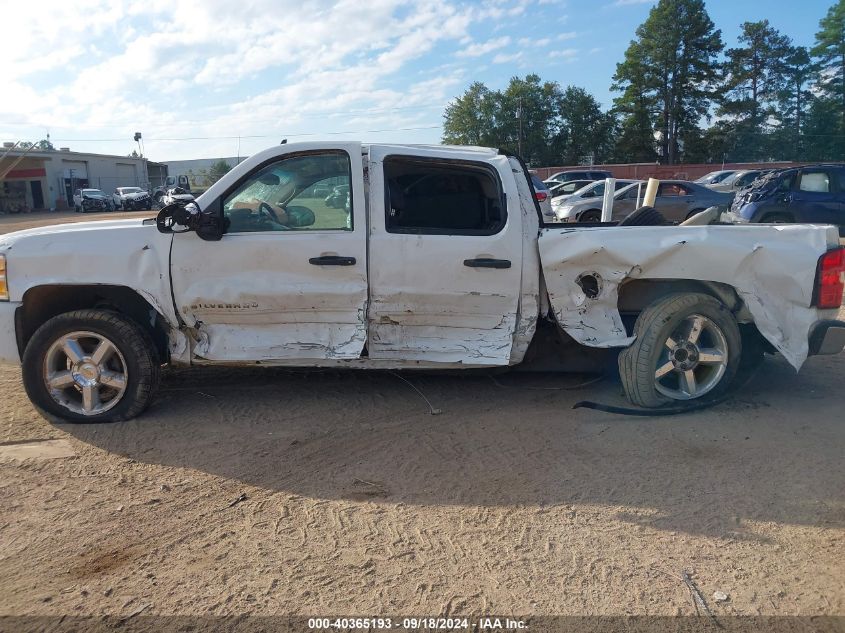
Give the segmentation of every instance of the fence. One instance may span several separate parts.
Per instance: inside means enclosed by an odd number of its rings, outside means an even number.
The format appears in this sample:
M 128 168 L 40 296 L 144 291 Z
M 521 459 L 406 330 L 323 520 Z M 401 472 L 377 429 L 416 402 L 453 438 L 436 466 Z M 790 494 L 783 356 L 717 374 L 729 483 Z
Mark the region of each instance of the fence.
M 713 171 L 723 169 L 767 169 L 782 168 L 802 165 L 809 163 L 787 162 L 770 162 L 766 163 L 736 163 L 712 164 L 683 164 L 669 165 L 650 163 L 611 164 L 582 165 L 547 167 L 531 168 L 542 180 L 557 172 L 571 170 L 597 169 L 610 171 L 615 178 L 634 179 L 646 179 L 650 177 L 664 179 L 694 180 Z

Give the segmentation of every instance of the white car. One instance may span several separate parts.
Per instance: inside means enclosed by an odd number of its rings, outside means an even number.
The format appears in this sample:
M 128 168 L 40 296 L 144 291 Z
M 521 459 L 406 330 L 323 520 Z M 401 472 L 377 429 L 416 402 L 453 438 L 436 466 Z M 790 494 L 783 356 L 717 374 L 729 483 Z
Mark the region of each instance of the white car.
M 124 210 L 143 209 L 150 210 L 152 207 L 152 199 L 149 193 L 140 187 L 119 187 L 114 190 L 112 198 L 115 208 L 119 208 Z
M 75 190 L 73 197 L 74 207 L 74 211 L 84 213 L 90 211 L 110 211 L 114 209 L 114 205 L 111 199 L 102 191 L 98 189 L 85 188 Z
M 582 214 L 588 210 L 594 211 L 597 206 L 601 210 L 605 188 L 605 180 L 600 180 L 587 185 L 567 196 L 561 196 L 552 200 L 552 210 L 556 222 L 600 222 L 600 210 L 597 218 L 594 212 L 582 218 Z M 640 181 L 624 179 L 616 179 L 615 191 Z

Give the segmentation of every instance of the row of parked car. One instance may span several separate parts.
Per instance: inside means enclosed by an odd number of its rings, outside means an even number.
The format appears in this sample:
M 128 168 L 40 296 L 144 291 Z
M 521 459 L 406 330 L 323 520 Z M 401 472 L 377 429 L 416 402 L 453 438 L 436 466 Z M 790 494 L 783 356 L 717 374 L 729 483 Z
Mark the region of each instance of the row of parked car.
M 729 213 L 729 219 L 734 222 L 794 223 L 836 224 L 845 235 L 845 165 L 825 164 L 779 169 L 718 170 L 694 181 L 676 180 L 660 180 L 654 206 L 669 222 L 680 223 L 706 209 L 714 206 Z M 544 181 L 533 177 L 537 198 L 547 222 L 600 222 L 606 179 L 613 176 L 609 172 L 597 170 L 570 170 L 554 174 Z M 626 179 L 616 179 L 611 220 L 619 221 L 641 205 L 647 181 Z
M 118 209 L 127 210 L 152 210 L 153 199 L 148 192 L 139 187 L 117 187 L 111 197 L 100 189 L 86 188 L 77 189 L 73 196 L 74 210 L 78 212 L 99 211 L 113 211 Z

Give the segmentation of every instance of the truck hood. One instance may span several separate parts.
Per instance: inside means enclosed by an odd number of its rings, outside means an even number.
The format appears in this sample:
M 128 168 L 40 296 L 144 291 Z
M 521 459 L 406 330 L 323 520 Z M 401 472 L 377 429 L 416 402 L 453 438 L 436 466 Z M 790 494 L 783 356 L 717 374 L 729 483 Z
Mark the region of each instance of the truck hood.
M 27 291 L 38 286 L 53 285 L 76 286 L 109 285 L 129 288 L 145 299 L 171 323 L 176 323 L 169 287 L 169 253 L 172 236 L 159 233 L 153 221 L 133 218 L 128 219 L 84 222 L 45 226 L 15 232 L 0 236 L 0 252 L 6 256 L 10 301 L 22 301 Z
M 156 232 L 154 223 L 147 222 L 144 226 L 145 219 L 132 218 L 128 219 L 92 221 L 37 227 L 0 235 L 0 252 L 4 252 L 13 245 L 29 238 L 51 236 L 63 236 L 59 239 L 85 239 L 93 237 L 91 233 L 97 233 L 101 236 L 111 234 L 106 232 L 118 229 L 124 232 L 128 229 L 134 229 L 148 233 L 151 227 Z

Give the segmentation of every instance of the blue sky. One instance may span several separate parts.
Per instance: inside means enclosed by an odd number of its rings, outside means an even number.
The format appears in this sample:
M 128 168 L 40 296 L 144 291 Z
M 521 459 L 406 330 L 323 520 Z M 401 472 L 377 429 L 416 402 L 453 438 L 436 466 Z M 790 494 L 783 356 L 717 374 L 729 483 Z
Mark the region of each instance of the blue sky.
M 113 1 L 91 0 L 25 2 L 14 0 L 4 3 L 5 24 L 16 25 L 0 38 L 0 59 L 4 59 L 3 97 L 0 101 L 0 140 L 39 140 L 49 131 L 56 145 L 80 151 L 127 154 L 137 147 L 132 138 L 135 131 L 142 131 L 147 156 L 155 161 L 249 154 L 287 138 L 291 141 L 354 139 L 375 142 L 439 143 L 444 105 L 476 80 L 501 89 L 512 76 L 535 72 L 545 79 L 584 87 L 608 107 L 612 103 L 611 78 L 637 26 L 645 19 L 655 0 L 491 0 L 483 3 L 452 0 L 341 0 L 173 0 Z M 832 0 L 789 1 L 783 0 L 709 0 L 706 7 L 728 46 L 735 46 L 741 22 L 767 19 L 797 44 L 812 45 L 816 31 Z

